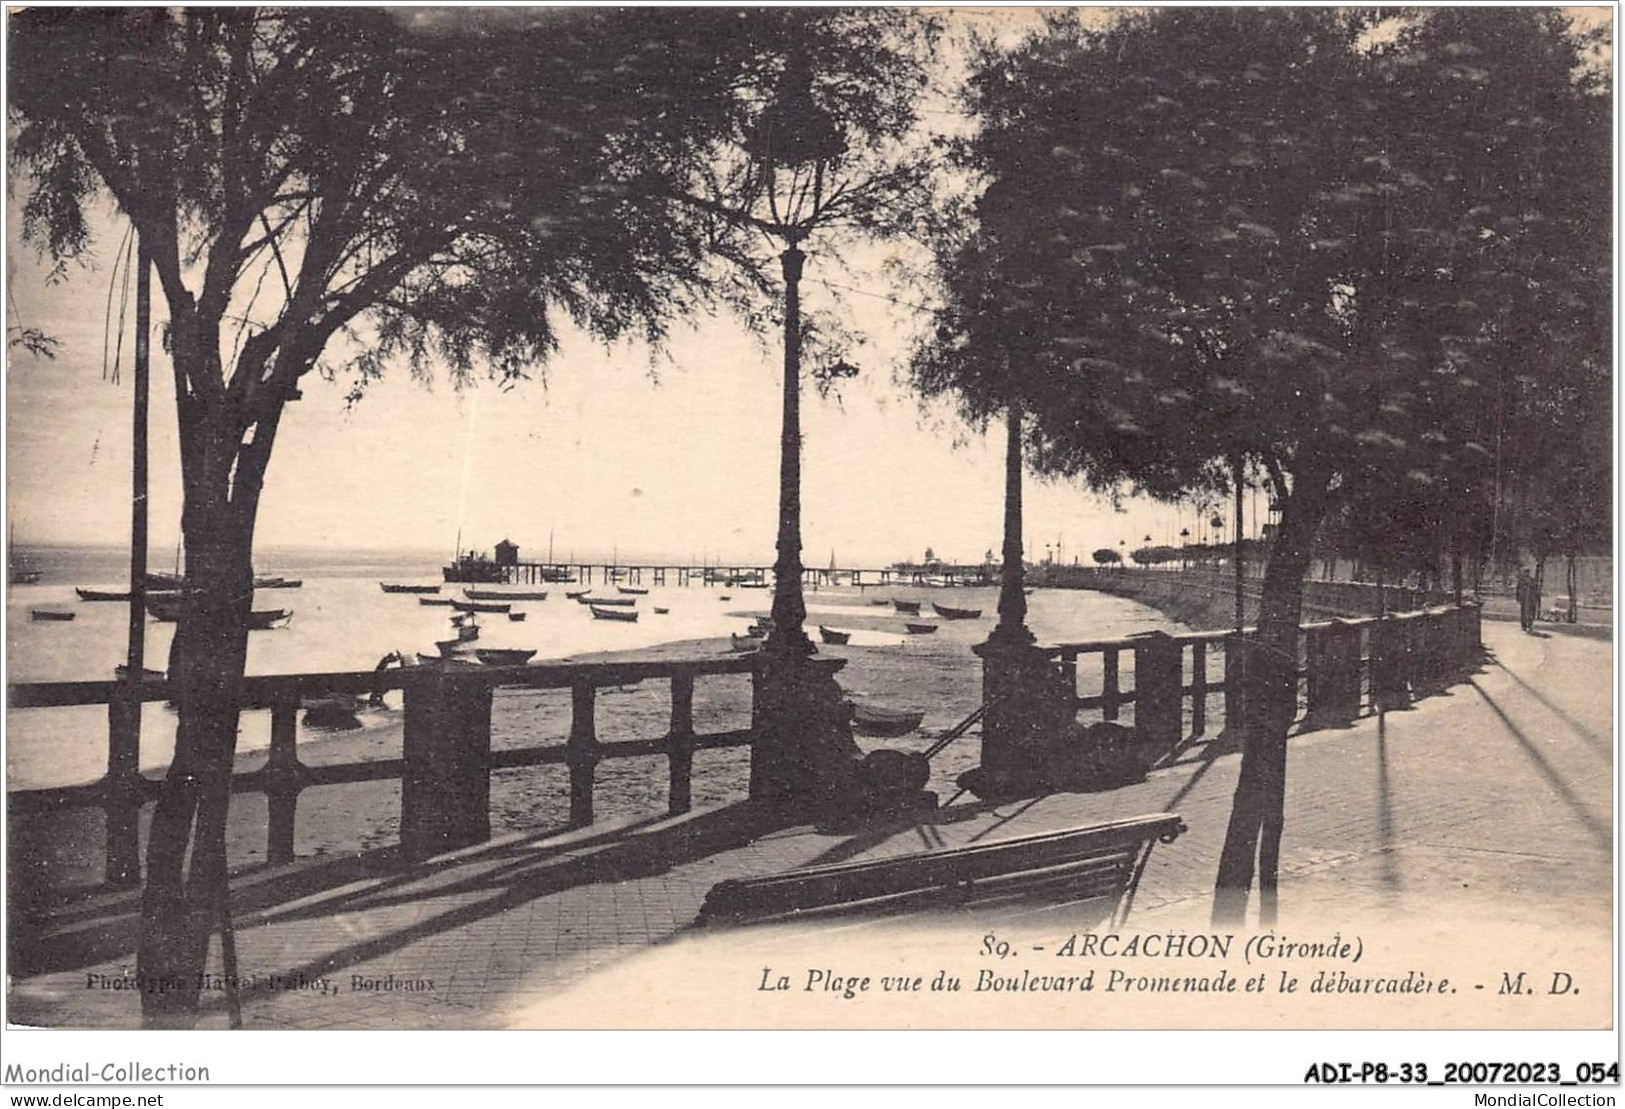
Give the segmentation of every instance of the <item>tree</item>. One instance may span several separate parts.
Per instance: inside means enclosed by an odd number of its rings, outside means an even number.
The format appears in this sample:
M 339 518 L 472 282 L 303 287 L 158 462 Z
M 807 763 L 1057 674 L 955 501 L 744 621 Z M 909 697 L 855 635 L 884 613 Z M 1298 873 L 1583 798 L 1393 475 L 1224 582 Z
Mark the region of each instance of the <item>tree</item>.
M 11 15 L 12 164 L 25 184 L 24 235 L 60 262 L 83 256 L 92 239 L 89 205 L 110 194 L 151 258 L 171 322 L 164 340 L 172 360 L 179 416 L 187 593 L 173 657 L 180 717 L 175 754 L 151 825 L 138 967 L 144 982 L 183 986 L 142 992 L 149 1021 L 184 1021 L 197 1004 L 196 981 L 226 885 L 223 841 L 243 673 L 256 515 L 282 413 L 307 372 L 350 373 L 358 391 L 396 359 L 422 374 L 438 363 L 461 379 L 481 368 L 512 378 L 544 362 L 565 319 L 607 339 L 633 330 L 658 342 L 665 321 L 716 290 L 709 228 L 679 215 L 671 199 L 691 184 L 701 152 L 735 132 L 746 106 L 735 93 L 756 67 L 759 21 L 728 12 L 672 14 L 646 10 L 458 12 L 315 9 L 28 10 Z
M 1093 551 L 1092 558 L 1097 564 L 1103 566 L 1111 564 L 1117 564 L 1121 562 L 1121 557 L 1116 549 L 1110 548 L 1100 548 Z
M 1261 468 L 1281 513 L 1265 567 L 1256 640 L 1246 649 L 1249 701 L 1241 774 L 1216 884 L 1215 920 L 1240 920 L 1257 871 L 1266 921 L 1273 919 L 1289 728 L 1296 714 L 1298 638 L 1303 582 L 1319 527 L 1343 505 L 1409 499 L 1442 508 L 1437 491 L 1482 475 L 1485 380 L 1512 319 L 1529 333 L 1534 300 L 1587 318 L 1597 310 L 1571 258 L 1536 246 L 1607 234 L 1587 202 L 1606 181 L 1606 136 L 1558 14 L 1464 9 L 1408 14 L 1397 35 L 1365 13 L 1319 9 L 1167 9 L 1126 15 L 1097 31 L 1060 16 L 1014 51 L 984 50 L 967 95 L 982 128 L 959 148 L 961 164 L 985 183 L 964 236 L 941 251 L 946 305 L 915 363 L 916 381 L 929 392 L 953 391 L 976 418 L 1016 399 L 1034 416 L 1030 433 L 1038 466 L 1107 489 L 1125 482 L 1161 497 L 1218 492 L 1244 467 Z M 1534 171 L 1561 141 L 1583 183 Z M 1566 323 L 1577 344 L 1595 343 L 1596 328 Z M 1510 44 L 1527 39 L 1540 48 L 1521 60 Z M 1544 108 L 1536 136 L 1526 126 L 1534 103 Z M 1481 128 L 1496 129 L 1491 156 Z

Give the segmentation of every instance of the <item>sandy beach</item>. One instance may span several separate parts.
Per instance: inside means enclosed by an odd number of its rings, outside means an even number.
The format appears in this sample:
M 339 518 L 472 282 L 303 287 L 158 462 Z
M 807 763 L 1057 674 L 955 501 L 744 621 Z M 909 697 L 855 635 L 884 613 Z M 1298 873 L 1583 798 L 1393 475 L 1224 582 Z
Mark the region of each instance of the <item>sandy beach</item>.
M 858 737 L 861 746 L 923 750 L 980 705 L 981 663 L 970 648 L 987 636 L 997 597 L 992 589 L 953 591 L 952 604 L 975 603 L 984 608 L 981 620 L 943 621 L 935 635 L 903 636 L 893 609 L 870 603 L 884 596 L 917 597 L 927 605 L 943 591 L 898 590 L 873 594 L 808 593 L 808 630 L 816 640 L 818 623 L 854 632 L 852 645 L 820 645 L 820 655 L 846 662 L 837 679 L 851 700 L 925 712 L 920 730 L 895 740 Z M 398 780 L 308 788 L 300 797 L 295 833 L 295 855 L 303 859 L 360 856 L 397 844 L 401 793 Z M 101 878 L 104 834 L 101 811 L 89 808 L 42 819 L 11 821 L 13 888 L 25 903 L 97 884 Z M 1046 642 L 1115 636 L 1146 629 L 1185 630 L 1156 611 L 1132 601 L 1083 591 L 1049 590 L 1030 596 L 1032 624 Z M 539 834 L 563 829 L 568 823 L 568 777 L 563 765 L 497 770 L 491 777 L 492 835 Z M 569 690 L 497 689 L 493 706 L 492 743 L 495 750 L 563 744 L 570 728 L 571 702 Z M 401 758 L 404 716 L 398 691 L 382 709 L 363 710 L 363 729 L 324 733 L 302 726 L 298 757 L 309 766 Z M 667 763 L 663 757 L 607 758 L 597 768 L 595 796 L 599 819 L 661 816 L 667 809 Z M 670 723 L 669 682 L 654 680 L 600 690 L 595 714 L 599 741 L 606 744 L 663 736 Z M 750 683 L 745 675 L 722 675 L 695 682 L 694 727 L 702 734 L 745 728 L 749 725 Z M 695 753 L 692 804 L 697 808 L 744 799 L 748 790 L 749 750 L 734 748 Z M 263 865 L 266 859 L 266 801 L 260 793 L 233 797 L 227 854 L 234 869 Z M 728 638 L 679 640 L 629 650 L 588 652 L 545 660 L 555 662 L 699 659 L 733 655 Z M 979 732 L 974 728 L 934 759 L 929 786 L 945 804 L 957 791 L 953 780 L 978 762 Z M 746 598 L 735 595 L 726 615 L 743 618 L 762 615 L 771 598 L 766 592 Z M 264 750 L 248 750 L 237 757 L 239 773 L 264 766 Z M 1087 693 L 1092 678 L 1083 672 L 1079 686 Z M 245 732 L 259 724 L 245 714 Z M 1133 679 L 1126 655 L 1124 683 Z M 143 839 L 150 806 L 143 813 Z

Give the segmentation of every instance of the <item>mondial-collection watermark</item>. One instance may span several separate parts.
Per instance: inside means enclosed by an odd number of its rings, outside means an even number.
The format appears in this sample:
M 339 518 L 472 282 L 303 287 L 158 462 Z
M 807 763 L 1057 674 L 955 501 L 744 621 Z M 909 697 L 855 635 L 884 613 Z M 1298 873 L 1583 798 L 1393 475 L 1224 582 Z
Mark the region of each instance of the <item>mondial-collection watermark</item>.
M 80 1063 L 62 1063 L 46 1067 L 25 1067 L 15 1064 L 7 1065 L 1 1077 L 6 1084 L 94 1084 L 206 1083 L 211 1081 L 209 1068 L 178 1063 L 150 1064 L 137 1061 L 94 1063 L 88 1061 Z

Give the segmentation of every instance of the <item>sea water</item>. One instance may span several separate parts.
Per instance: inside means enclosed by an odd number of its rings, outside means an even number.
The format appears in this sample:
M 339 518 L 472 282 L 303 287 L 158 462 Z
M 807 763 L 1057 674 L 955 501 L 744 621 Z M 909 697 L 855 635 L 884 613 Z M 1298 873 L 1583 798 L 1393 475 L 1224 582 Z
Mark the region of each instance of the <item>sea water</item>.
M 294 617 L 286 627 L 249 634 L 247 672 L 252 675 L 370 670 L 390 652 L 436 654 L 435 641 L 454 638 L 450 607 L 420 605 L 418 594 L 384 594 L 379 583 L 437 584 L 441 571 L 433 557 L 357 552 L 272 551 L 256 559 L 260 574 L 302 579 L 301 588 L 256 591 L 254 609 L 291 609 Z M 635 623 L 600 620 L 563 592 L 589 588 L 585 583 L 512 586 L 513 591 L 547 591 L 546 600 L 514 602 L 522 623 L 500 614 L 479 615 L 478 647 L 534 649 L 534 663 L 741 634 L 771 605 L 771 590 L 719 585 L 653 586 L 646 574 Z M 126 655 L 129 611 L 126 603 L 79 601 L 74 588 L 127 589 L 127 555 L 110 549 L 56 549 L 29 552 L 30 562 L 45 571 L 40 583 L 11 586 L 6 603 L 7 683 L 109 680 Z M 808 634 L 820 624 L 852 632 L 846 651 L 856 661 L 842 679 L 863 696 L 864 652 L 916 652 L 927 668 L 926 656 L 965 658 L 955 682 L 974 681 L 976 664 L 969 647 L 985 638 L 996 617 L 996 588 L 867 587 L 808 590 Z M 7 789 L 30 789 L 95 781 L 106 772 L 106 706 L 7 711 Z M 1113 638 L 1147 630 L 1184 630 L 1158 613 L 1131 601 L 1085 591 L 1040 590 L 1028 597 L 1028 624 L 1042 643 Z M 144 705 L 140 766 L 148 771 L 168 765 L 173 749 L 176 715 L 159 702 Z M 943 621 L 934 636 L 908 636 L 902 620 L 931 620 L 930 602 L 983 610 L 979 621 Z M 148 618 L 145 630 L 146 666 L 164 669 L 175 625 Z M 251 752 L 269 747 L 269 712 L 248 712 L 243 715 L 238 751 Z M 873 599 L 919 600 L 924 617 L 902 617 Z M 29 612 L 39 608 L 72 611 L 72 622 L 32 621 Z M 362 713 L 363 728 L 398 724 L 398 714 Z M 593 596 L 618 596 L 616 584 L 604 582 L 594 574 Z M 438 596 L 462 598 L 463 585 L 444 584 Z M 302 730 L 301 743 L 323 737 Z

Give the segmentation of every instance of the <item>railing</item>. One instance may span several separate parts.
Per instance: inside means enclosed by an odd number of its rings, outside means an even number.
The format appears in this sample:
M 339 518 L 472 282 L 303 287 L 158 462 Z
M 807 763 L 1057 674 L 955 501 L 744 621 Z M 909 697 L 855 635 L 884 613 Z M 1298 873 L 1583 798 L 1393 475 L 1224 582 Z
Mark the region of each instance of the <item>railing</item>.
M 577 826 L 593 822 L 596 766 L 605 758 L 664 757 L 668 763 L 668 812 L 679 815 L 690 810 L 695 751 L 749 745 L 751 728 L 700 734 L 694 727 L 694 691 L 696 678 L 753 673 L 749 655 L 690 661 L 592 663 L 512 667 L 416 667 L 393 671 L 254 676 L 245 679 L 242 708 L 271 710 L 270 746 L 264 767 L 232 775 L 232 792 L 267 795 L 267 858 L 273 863 L 292 861 L 297 805 L 302 791 L 315 786 L 393 779 L 402 781 L 401 839 L 408 854 L 423 856 L 489 838 L 489 775 L 494 770 L 561 763 L 568 769 L 570 821 Z M 106 865 L 109 882 L 126 883 L 138 880 L 139 810 L 157 797 L 164 784 L 140 772 L 133 716 L 141 702 L 166 701 L 173 695 L 168 682 L 148 680 L 135 689 L 122 681 L 19 683 L 8 688 L 11 709 L 107 704 L 109 712 L 108 772 L 102 780 L 87 785 L 15 791 L 7 795 L 11 812 L 29 814 L 85 807 L 103 807 L 107 823 Z M 305 699 L 336 694 L 376 694 L 403 690 L 405 719 L 402 757 L 349 763 L 308 765 L 299 759 L 297 717 Z M 571 722 L 566 743 L 495 750 L 491 746 L 491 694 L 496 687 L 571 690 Z M 670 681 L 671 707 L 669 730 L 660 737 L 603 743 L 597 734 L 596 699 L 600 688 L 633 685 L 652 680 Z
M 1210 721 L 1210 698 L 1222 695 L 1224 719 L 1229 723 L 1243 718 L 1244 683 L 1239 676 L 1257 629 L 1249 627 L 1237 632 L 1153 633 L 1116 640 L 1067 643 L 1044 648 L 1054 659 L 1074 714 L 1097 709 L 1103 721 L 1118 722 L 1125 706 L 1133 706 L 1135 728 L 1142 740 L 1170 753 L 1187 739 L 1206 735 Z M 1298 662 L 1300 725 L 1309 727 L 1350 720 L 1378 709 L 1395 709 L 1448 682 L 1453 674 L 1475 662 L 1482 647 L 1480 606 L 1468 604 L 1384 616 L 1314 622 L 1303 625 Z M 1101 659 L 1088 684 L 1099 692 L 1079 693 L 1079 660 L 1098 655 Z M 1221 650 L 1224 657 L 1222 676 L 1209 674 L 1210 656 Z M 1125 655 L 1135 684 L 1124 688 Z

